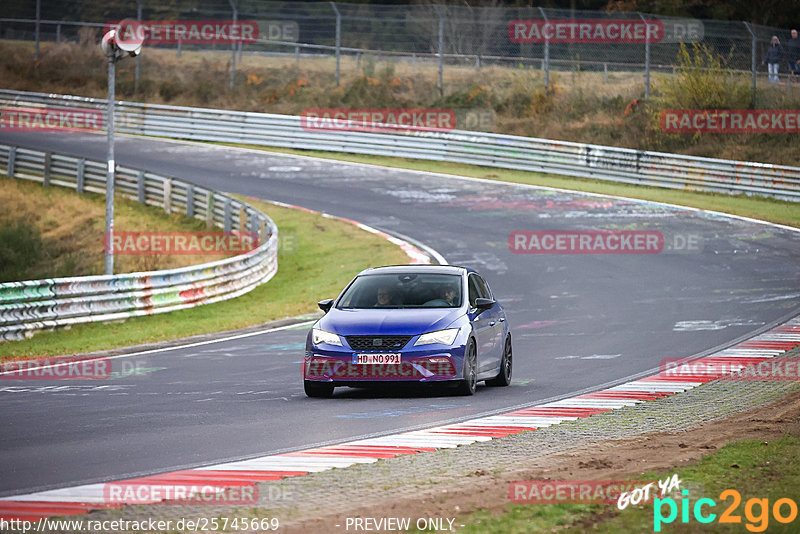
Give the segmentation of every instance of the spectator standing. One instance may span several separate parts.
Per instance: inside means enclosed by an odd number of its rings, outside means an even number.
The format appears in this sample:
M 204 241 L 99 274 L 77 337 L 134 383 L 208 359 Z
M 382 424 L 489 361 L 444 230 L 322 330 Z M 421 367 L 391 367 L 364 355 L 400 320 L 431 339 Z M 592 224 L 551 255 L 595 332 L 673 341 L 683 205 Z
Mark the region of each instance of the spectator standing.
M 770 46 L 767 50 L 764 61 L 768 65 L 769 75 L 769 81 L 773 83 L 779 83 L 779 65 L 784 56 L 784 50 L 777 36 L 772 36 Z
M 789 72 L 793 77 L 800 73 L 800 39 L 798 39 L 798 31 L 795 29 L 791 29 L 791 39 L 787 42 L 786 52 Z

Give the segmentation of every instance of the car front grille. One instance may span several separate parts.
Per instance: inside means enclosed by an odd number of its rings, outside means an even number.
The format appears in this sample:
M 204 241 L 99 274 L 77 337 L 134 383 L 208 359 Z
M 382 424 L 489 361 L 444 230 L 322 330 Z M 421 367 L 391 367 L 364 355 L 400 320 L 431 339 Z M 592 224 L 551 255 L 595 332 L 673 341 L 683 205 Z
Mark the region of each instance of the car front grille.
M 397 350 L 401 349 L 408 343 L 412 336 L 345 336 L 346 340 L 353 350 L 362 351 L 378 351 Z

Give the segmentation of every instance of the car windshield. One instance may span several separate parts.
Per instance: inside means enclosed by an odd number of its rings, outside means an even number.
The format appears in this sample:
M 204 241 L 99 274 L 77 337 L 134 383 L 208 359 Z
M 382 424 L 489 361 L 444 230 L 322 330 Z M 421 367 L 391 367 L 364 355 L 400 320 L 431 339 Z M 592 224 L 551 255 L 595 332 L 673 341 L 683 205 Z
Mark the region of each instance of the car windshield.
M 339 302 L 338 308 L 409 308 L 432 307 L 456 308 L 461 306 L 462 300 L 461 277 L 457 275 L 416 273 L 378 274 L 362 275 L 356 278 L 343 295 Z

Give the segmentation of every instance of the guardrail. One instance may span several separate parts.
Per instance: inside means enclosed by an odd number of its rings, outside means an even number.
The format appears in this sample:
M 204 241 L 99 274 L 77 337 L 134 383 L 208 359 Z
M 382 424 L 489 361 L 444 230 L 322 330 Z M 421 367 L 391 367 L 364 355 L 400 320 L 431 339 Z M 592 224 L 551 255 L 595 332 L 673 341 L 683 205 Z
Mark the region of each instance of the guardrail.
M 259 246 L 249 252 L 214 262 L 167 270 L 122 274 L 45 279 L 0 284 L 0 340 L 20 339 L 40 330 L 90 322 L 115 320 L 178 310 L 229 299 L 246 293 L 272 278 L 277 271 L 278 230 L 271 218 L 251 206 L 223 194 L 172 178 L 141 170 L 118 166 L 115 175 L 115 185 L 117 192 L 145 204 L 161 206 L 168 212 L 182 212 L 228 231 L 246 231 L 257 233 Z M 106 163 L 87 159 L 0 144 L 0 168 L 11 178 L 25 179 L 74 189 L 105 194 Z
M 800 202 L 800 168 L 760 163 L 707 158 L 517 136 L 455 130 L 447 132 L 422 130 L 396 133 L 371 133 L 352 131 L 328 131 L 303 128 L 300 117 L 272 114 L 122 102 L 117 102 L 117 130 L 125 133 L 204 141 L 212 141 L 425 159 L 548 173 L 668 188 L 762 195 Z M 105 100 L 73 96 L 0 90 L 0 106 L 84 107 L 105 109 Z

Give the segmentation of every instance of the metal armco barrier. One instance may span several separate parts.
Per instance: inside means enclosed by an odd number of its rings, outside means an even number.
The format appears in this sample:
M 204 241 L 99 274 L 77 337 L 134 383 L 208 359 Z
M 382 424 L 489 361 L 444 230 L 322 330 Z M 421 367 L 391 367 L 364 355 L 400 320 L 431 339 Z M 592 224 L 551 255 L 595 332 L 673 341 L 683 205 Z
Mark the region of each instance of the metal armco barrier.
M 800 201 L 800 168 L 768 164 L 707 158 L 516 136 L 455 130 L 448 132 L 418 131 L 394 133 L 370 133 L 351 131 L 330 131 L 303 129 L 300 117 L 283 115 L 121 102 L 117 102 L 117 129 L 126 133 L 203 141 L 212 141 L 425 159 L 548 173 L 668 188 L 763 195 L 786 200 Z M 0 106 L 28 106 L 105 108 L 105 100 L 73 96 L 0 90 Z
M 0 340 L 20 339 L 39 330 L 90 322 L 114 320 L 178 310 L 234 298 L 271 279 L 277 271 L 278 230 L 271 218 L 251 206 L 223 194 L 175 179 L 140 170 L 117 166 L 115 183 L 117 192 L 144 203 L 163 207 L 166 211 L 182 212 L 228 230 L 257 232 L 259 246 L 252 251 L 214 262 L 175 269 L 114 275 L 87 276 L 0 283 Z M 6 145 L 0 145 L 0 171 L 10 177 L 63 186 L 83 191 L 105 194 L 106 163 Z

